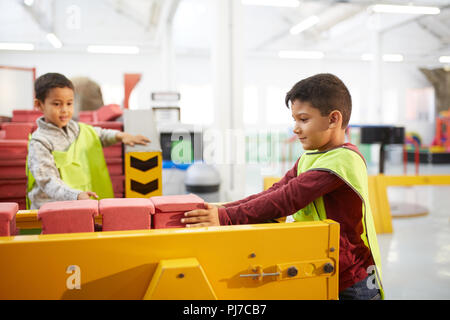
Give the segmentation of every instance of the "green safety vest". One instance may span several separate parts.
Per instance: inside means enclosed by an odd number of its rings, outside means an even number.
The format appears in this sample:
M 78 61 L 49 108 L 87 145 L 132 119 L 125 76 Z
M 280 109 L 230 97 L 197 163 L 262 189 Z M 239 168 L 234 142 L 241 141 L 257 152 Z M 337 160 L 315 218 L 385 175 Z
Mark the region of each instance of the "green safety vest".
M 97 134 L 92 126 L 81 123 L 79 123 L 80 132 L 74 143 L 72 143 L 67 151 L 53 151 L 54 162 L 60 174 L 61 179 L 71 188 L 82 191 L 93 191 L 98 195 L 99 199 L 110 198 L 114 198 L 114 194 L 111 180 L 104 156 L 102 146 Z M 28 192 L 32 190 L 35 180 L 27 166 L 27 174 L 28 178 L 27 189 L 27 210 L 30 206 L 30 202 L 28 198 Z
M 384 298 L 384 293 L 381 281 L 381 260 L 378 243 L 369 200 L 368 179 L 366 166 L 362 157 L 356 152 L 348 148 L 340 147 L 324 152 L 314 152 L 304 153 L 299 160 L 298 165 L 297 175 L 312 170 L 320 170 L 332 173 L 339 177 L 358 194 L 362 201 L 362 219 L 363 231 L 361 238 L 366 246 L 370 249 L 375 263 L 374 270 L 378 287 L 380 290 L 382 298 Z M 305 207 L 301 209 L 293 215 L 294 221 L 317 221 L 327 219 L 323 197 L 319 197 Z

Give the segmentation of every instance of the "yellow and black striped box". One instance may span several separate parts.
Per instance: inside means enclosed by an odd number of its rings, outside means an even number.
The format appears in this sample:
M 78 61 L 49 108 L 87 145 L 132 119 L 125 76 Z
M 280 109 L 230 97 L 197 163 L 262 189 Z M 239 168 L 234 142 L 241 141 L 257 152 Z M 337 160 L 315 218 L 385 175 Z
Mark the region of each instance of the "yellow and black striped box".
M 128 152 L 125 156 L 125 198 L 148 198 L 154 196 L 158 196 L 162 195 L 162 152 Z

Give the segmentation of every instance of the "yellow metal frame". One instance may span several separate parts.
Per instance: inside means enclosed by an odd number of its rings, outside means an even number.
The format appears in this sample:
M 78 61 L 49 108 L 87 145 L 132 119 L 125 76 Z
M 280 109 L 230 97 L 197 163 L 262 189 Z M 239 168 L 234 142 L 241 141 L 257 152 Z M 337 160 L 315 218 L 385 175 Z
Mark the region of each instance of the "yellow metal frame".
M 339 225 L 331 220 L 313 222 L 282 224 L 270 224 L 170 229 L 20 236 L 0 238 L 0 255 L 4 263 L 0 263 L 0 299 L 205 299 L 338 299 Z M 32 212 L 22 214 L 18 220 L 29 218 Z
M 423 175 L 409 176 L 401 175 L 397 176 L 391 175 L 378 175 L 374 176 L 369 176 L 369 194 L 375 226 L 377 233 L 393 233 L 392 222 L 392 217 L 387 192 L 387 187 L 398 186 L 431 185 L 450 185 L 450 175 Z

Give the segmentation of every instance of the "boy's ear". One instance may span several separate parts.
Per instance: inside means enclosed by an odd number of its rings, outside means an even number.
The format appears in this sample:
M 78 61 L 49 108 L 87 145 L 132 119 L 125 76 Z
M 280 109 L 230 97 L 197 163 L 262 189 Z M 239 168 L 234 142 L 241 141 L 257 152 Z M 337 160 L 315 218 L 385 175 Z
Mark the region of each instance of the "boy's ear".
M 34 99 L 34 108 L 43 111 L 43 103 L 38 99 Z
M 342 124 L 342 115 L 340 111 L 338 110 L 333 110 L 329 115 L 329 128 L 336 128 L 336 127 L 340 128 Z

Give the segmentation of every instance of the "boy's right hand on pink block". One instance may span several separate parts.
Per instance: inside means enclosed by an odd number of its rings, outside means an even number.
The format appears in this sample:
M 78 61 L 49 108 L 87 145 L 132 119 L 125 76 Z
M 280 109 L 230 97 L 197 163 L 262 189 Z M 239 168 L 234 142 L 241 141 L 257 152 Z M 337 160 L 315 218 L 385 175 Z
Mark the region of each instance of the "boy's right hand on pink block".
M 181 223 L 185 223 L 187 227 L 198 227 L 215 226 L 219 226 L 220 224 L 218 212 L 218 208 L 208 203 L 205 203 L 205 209 L 199 209 L 187 212 L 184 214 L 185 218 L 181 219 Z
M 98 195 L 94 192 L 88 191 L 84 192 L 81 192 L 78 196 L 77 200 L 88 200 L 92 197 L 95 197 L 93 198 L 98 199 Z

